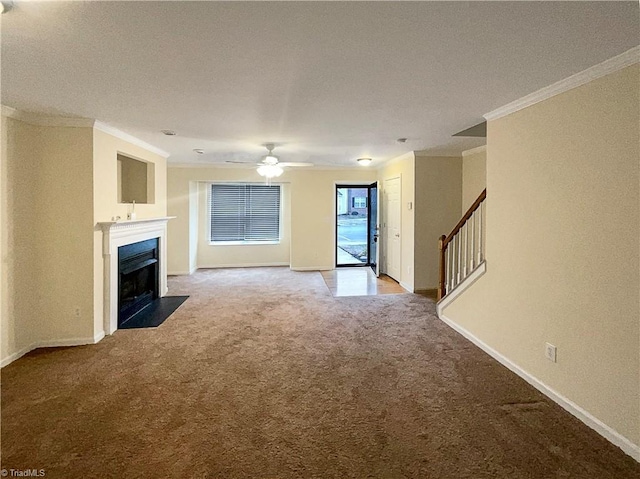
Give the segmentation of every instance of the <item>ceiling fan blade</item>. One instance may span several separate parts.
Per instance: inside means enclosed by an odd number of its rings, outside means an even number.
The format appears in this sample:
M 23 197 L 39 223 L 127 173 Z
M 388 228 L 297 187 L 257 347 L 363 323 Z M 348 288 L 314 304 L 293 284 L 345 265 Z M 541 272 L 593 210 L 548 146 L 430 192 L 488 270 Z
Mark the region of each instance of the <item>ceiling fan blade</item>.
M 239 164 L 250 164 L 252 165 L 257 163 L 250 161 L 241 161 L 229 160 L 225 160 L 226 163 Z
M 279 166 L 288 167 L 306 167 L 315 166 L 311 163 L 293 162 L 279 162 L 278 164 Z

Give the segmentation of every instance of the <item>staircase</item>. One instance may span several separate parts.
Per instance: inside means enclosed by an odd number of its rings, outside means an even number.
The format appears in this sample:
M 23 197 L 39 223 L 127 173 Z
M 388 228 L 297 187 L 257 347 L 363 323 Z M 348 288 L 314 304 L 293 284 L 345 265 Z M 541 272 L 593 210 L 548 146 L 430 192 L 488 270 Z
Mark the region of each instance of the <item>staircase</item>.
M 463 284 L 470 284 L 473 278 L 477 277 L 486 270 L 484 248 L 484 203 L 486 199 L 486 188 L 474 202 L 448 236 L 442 235 L 439 240 L 440 260 L 440 272 L 437 298 L 439 302 L 458 289 L 463 289 Z

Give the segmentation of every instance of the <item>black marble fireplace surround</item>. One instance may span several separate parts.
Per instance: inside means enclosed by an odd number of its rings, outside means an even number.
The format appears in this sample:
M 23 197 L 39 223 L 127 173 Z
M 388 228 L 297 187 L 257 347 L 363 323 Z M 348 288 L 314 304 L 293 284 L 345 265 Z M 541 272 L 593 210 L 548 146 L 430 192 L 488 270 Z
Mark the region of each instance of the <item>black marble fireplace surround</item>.
M 159 239 L 155 238 L 119 247 L 118 252 L 118 329 L 124 325 L 136 315 L 154 302 L 159 296 Z

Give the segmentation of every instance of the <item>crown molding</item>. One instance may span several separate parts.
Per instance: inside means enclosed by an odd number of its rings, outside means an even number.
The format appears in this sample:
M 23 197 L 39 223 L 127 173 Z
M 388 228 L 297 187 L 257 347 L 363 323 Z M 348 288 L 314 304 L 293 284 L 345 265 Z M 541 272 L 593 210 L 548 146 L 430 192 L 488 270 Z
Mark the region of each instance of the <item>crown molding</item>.
M 583 85 L 602 77 L 632 65 L 640 61 L 640 44 L 621 54 L 573 75 L 534 92 L 503 106 L 484 115 L 484 118 L 489 121 L 495 120 L 528 107 L 562 93 Z
M 248 163 L 244 164 L 232 164 L 214 163 L 201 163 L 179 162 L 167 162 L 167 168 L 175 169 L 179 168 L 204 169 L 236 169 L 250 171 L 255 171 L 257 164 Z
M 171 155 L 167 152 L 118 129 L 100 121 L 95 121 L 93 127 L 98 130 L 132 144 L 154 153 L 166 159 Z
M 400 155 L 381 162 L 372 167 L 377 171 L 378 171 L 406 160 L 416 159 L 416 151 L 412 150 Z
M 483 145 L 478 147 L 464 151 L 461 153 L 463 157 L 472 155 L 483 152 L 486 152 L 486 145 Z
M 440 154 L 435 154 L 431 153 L 429 154 L 420 155 L 416 154 L 415 156 L 416 162 L 420 159 L 436 159 L 445 158 L 460 159 L 462 155 L 462 153 L 456 154 L 452 153 Z
M 56 127 L 74 127 L 79 128 L 83 127 L 96 129 L 140 147 L 166 158 L 170 156 L 168 152 L 147 143 L 129 134 L 115 128 L 107 124 L 93 119 L 73 117 L 48 116 L 19 110 L 5 105 L 1 105 L 1 112 L 2 116 L 12 118 L 35 126 Z
M 59 127 L 84 127 L 91 128 L 94 124 L 94 120 L 85 118 L 73 117 L 46 116 L 20 110 L 4 105 L 2 105 L 2 116 L 12 118 L 36 126 Z
M 1 105 L 1 115 L 5 117 L 14 118 L 17 111 L 17 110 L 11 107 L 5 105 Z
M 250 172 L 255 170 L 258 163 L 253 164 L 251 163 L 236 164 L 220 163 L 200 163 L 178 162 L 167 162 L 167 169 L 236 169 Z M 347 170 L 356 171 L 364 171 L 366 167 L 358 166 L 343 166 L 337 165 L 333 166 L 327 165 L 313 165 L 315 166 L 302 168 L 296 167 L 285 167 L 284 174 L 295 172 L 314 171 L 343 171 Z M 367 168 L 371 169 L 375 170 L 375 168 Z

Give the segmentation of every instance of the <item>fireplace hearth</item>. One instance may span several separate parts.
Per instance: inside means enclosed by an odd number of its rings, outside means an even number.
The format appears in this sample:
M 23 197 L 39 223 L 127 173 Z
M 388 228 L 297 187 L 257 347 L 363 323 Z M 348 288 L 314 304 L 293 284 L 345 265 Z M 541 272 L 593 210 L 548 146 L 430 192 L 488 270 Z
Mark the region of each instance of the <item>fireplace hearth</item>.
M 159 297 L 159 245 L 158 238 L 155 238 L 118 247 L 118 327 L 122 326 L 151 304 Z

